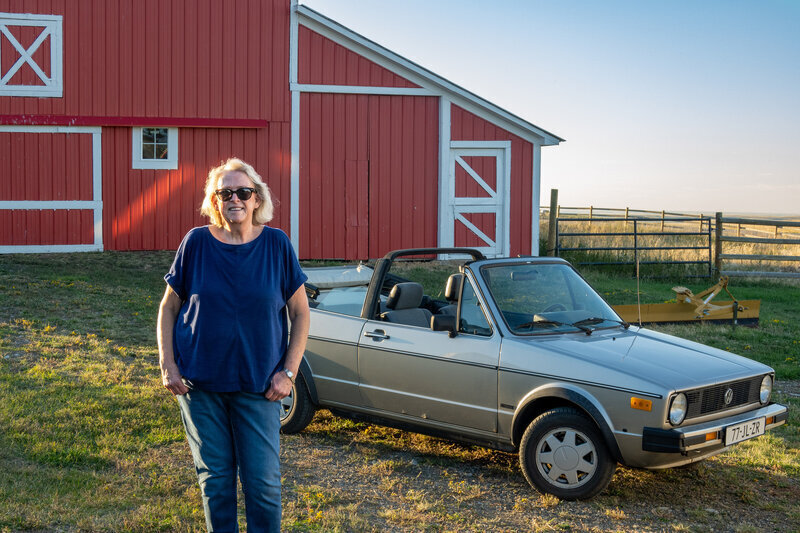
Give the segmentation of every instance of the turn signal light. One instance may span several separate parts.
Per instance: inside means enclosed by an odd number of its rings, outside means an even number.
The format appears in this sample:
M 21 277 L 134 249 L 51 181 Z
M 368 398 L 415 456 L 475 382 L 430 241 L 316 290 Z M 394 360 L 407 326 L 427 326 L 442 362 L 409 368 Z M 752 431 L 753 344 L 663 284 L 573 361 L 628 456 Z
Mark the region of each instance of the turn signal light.
M 775 417 L 769 417 L 767 418 L 766 419 L 766 424 L 767 426 L 773 424 L 775 421 Z
M 710 441 L 715 440 L 718 438 L 718 432 L 710 432 L 705 435 L 705 440 L 706 442 Z
M 646 411 L 652 411 L 652 401 L 640 398 L 632 397 L 630 401 L 630 407 L 634 409 Z

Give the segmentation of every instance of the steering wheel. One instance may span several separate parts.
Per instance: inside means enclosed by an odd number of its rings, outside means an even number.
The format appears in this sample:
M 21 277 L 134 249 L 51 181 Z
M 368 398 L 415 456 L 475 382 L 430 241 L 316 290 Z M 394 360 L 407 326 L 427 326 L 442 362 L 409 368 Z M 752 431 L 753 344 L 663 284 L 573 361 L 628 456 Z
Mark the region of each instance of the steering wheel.
M 545 308 L 542 312 L 544 313 L 556 311 L 567 311 L 567 307 L 562 303 L 558 302 L 552 304 Z

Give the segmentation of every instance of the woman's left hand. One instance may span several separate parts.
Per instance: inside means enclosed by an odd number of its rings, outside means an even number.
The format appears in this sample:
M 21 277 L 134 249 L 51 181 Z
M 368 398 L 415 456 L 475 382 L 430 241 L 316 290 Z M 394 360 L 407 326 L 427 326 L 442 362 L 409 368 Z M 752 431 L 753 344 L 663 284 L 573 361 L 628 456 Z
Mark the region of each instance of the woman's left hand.
M 274 374 L 271 380 L 270 388 L 265 392 L 265 398 L 271 401 L 278 401 L 286 397 L 291 393 L 292 385 L 293 385 L 291 380 L 284 371 L 279 371 Z

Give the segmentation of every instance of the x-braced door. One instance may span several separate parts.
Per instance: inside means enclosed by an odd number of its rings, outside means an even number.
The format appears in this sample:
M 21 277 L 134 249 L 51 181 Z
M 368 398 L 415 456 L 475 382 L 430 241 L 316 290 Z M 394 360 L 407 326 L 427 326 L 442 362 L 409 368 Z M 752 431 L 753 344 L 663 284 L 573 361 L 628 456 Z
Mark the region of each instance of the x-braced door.
M 509 231 L 509 211 L 511 142 L 507 141 L 452 141 L 451 145 L 448 181 L 449 203 L 444 226 L 443 245 L 476 248 L 488 257 L 507 256 L 510 248 Z

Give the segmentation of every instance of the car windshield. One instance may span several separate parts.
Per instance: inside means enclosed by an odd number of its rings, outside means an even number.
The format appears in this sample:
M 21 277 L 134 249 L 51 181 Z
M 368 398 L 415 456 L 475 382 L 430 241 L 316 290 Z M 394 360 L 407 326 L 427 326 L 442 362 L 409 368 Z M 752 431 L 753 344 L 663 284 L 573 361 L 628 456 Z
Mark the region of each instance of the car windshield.
M 627 326 L 610 307 L 569 265 L 557 263 L 515 263 L 483 266 L 480 271 L 507 325 L 515 334 L 526 335 L 562 333 L 582 331 L 588 334 L 599 328 Z

